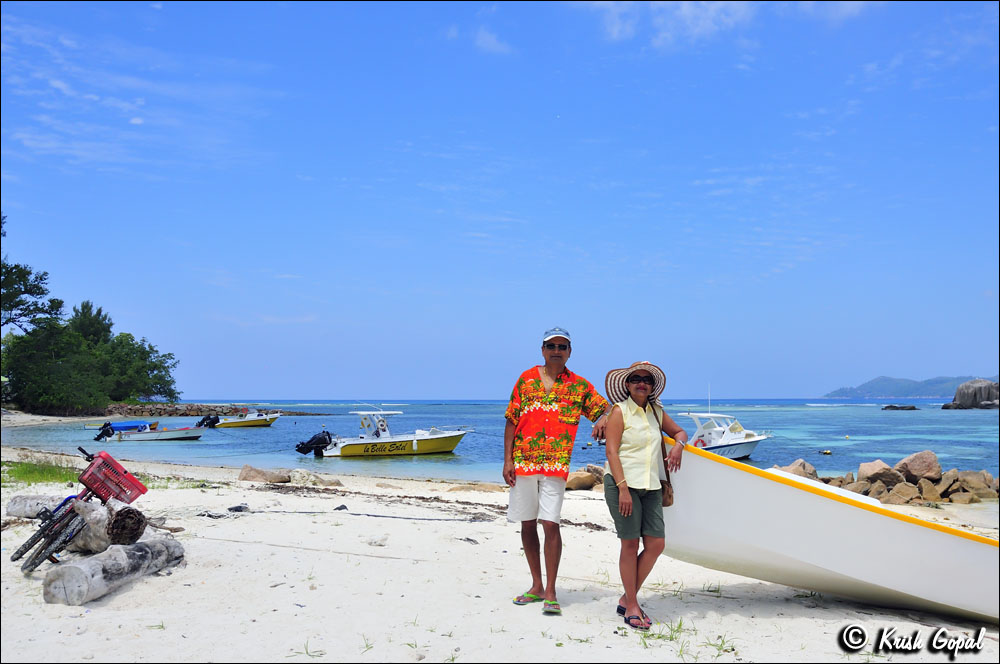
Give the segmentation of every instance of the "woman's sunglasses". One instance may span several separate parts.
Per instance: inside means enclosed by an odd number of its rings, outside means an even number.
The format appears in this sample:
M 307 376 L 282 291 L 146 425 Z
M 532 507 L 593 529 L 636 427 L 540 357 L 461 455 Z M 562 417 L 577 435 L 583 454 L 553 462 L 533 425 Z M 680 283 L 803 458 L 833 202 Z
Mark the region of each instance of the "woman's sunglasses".
M 626 382 L 634 384 L 644 383 L 651 386 L 655 384 L 655 379 L 651 376 L 639 376 L 633 375 L 628 377 Z

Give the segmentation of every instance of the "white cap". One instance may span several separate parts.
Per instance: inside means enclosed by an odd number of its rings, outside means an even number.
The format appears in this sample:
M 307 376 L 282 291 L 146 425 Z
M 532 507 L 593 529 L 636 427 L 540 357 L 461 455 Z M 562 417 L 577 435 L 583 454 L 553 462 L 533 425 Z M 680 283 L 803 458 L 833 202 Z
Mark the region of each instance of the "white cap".
M 543 336 L 543 343 L 553 338 L 559 337 L 563 337 L 567 339 L 567 341 L 571 341 L 570 335 L 568 331 L 560 327 L 555 327 L 546 331 Z

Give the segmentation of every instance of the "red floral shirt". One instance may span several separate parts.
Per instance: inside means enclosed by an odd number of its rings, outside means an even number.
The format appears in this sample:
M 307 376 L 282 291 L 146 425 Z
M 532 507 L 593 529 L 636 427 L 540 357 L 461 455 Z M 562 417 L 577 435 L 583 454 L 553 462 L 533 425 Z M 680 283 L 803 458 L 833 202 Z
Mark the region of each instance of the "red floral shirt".
M 513 390 L 505 415 L 515 426 L 513 445 L 513 459 L 516 475 L 540 474 L 564 479 L 568 477 L 572 449 L 581 415 L 595 422 L 607 409 L 608 403 L 587 380 L 566 369 L 556 377 L 551 391 L 546 392 L 538 365 L 522 373 Z

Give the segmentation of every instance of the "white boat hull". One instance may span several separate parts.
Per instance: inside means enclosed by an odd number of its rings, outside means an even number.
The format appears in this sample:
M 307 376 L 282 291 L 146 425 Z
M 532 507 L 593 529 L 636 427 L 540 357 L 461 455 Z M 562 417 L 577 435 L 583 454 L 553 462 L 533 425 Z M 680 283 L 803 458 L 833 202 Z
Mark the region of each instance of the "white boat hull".
M 151 441 L 158 440 L 198 440 L 204 433 L 204 429 L 188 428 L 175 429 L 151 430 L 139 432 L 124 431 L 115 433 L 115 437 L 118 441 L 123 442 Z
M 726 458 L 733 459 L 742 459 L 750 456 L 760 441 L 765 439 L 765 437 L 760 437 L 749 441 L 711 446 L 703 448 L 705 450 Z
M 827 489 L 819 483 L 776 475 L 690 447 L 685 450 L 680 471 L 670 474 L 676 501 L 665 511 L 666 555 L 713 569 L 880 605 L 956 615 L 996 623 L 1000 617 L 997 588 L 1000 583 L 1000 550 L 997 542 L 974 534 L 910 517 Z

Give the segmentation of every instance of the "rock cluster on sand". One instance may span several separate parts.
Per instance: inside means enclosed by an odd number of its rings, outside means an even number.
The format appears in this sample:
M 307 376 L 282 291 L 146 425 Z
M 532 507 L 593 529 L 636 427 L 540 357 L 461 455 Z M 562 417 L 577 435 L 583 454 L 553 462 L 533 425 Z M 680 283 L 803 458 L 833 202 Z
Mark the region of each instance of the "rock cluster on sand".
M 245 408 L 232 404 L 192 404 L 184 403 L 180 404 L 172 403 L 129 404 L 119 403 L 112 403 L 105 410 L 105 416 L 142 417 L 200 417 L 208 415 L 229 416 L 242 412 Z M 265 413 L 270 411 L 259 411 Z
M 984 379 L 975 379 L 958 385 L 953 402 L 943 405 L 941 409 L 1000 409 L 1000 383 L 995 382 Z
M 897 504 L 935 502 L 949 502 L 965 504 L 998 499 L 998 480 L 985 470 L 975 471 L 960 471 L 953 469 L 943 472 L 935 454 L 928 450 L 909 455 L 891 467 L 880 459 L 860 464 L 856 477 L 851 471 L 845 476 L 819 477 L 811 464 L 800 459 L 785 467 L 775 467 L 784 471 L 875 498 L 886 504 Z

